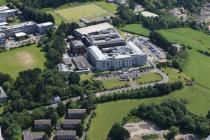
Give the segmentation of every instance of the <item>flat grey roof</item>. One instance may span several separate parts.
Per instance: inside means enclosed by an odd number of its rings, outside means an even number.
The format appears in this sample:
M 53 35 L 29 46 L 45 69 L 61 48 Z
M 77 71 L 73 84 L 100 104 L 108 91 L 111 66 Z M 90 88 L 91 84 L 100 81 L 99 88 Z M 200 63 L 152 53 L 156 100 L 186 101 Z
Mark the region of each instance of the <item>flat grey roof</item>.
M 90 33 L 97 32 L 108 29 L 113 28 L 114 28 L 111 24 L 107 23 L 100 23 L 102 24 L 98 24 L 90 26 L 89 26 L 82 28 L 76 29 L 75 31 L 82 35 L 86 35 Z

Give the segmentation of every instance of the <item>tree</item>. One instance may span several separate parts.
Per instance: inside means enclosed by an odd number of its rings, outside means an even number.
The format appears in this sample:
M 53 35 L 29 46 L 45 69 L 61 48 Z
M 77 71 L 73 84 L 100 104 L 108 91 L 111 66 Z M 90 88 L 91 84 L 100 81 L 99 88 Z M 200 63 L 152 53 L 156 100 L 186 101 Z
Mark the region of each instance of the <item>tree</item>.
M 112 140 L 128 140 L 130 136 L 129 132 L 125 129 L 118 123 L 115 123 L 112 127 L 109 133 L 108 137 Z
M 169 132 L 167 134 L 167 139 L 171 140 L 173 137 L 179 133 L 179 128 L 178 128 L 174 126 L 173 126 L 169 128 Z
M 57 113 L 58 113 L 60 117 L 64 115 L 65 115 L 66 110 L 66 106 L 62 103 L 64 102 L 59 102 L 57 108 L 56 107 Z
M 80 76 L 75 72 L 71 72 L 69 75 L 68 80 L 70 85 L 71 84 L 79 84 L 80 80 Z
M 209 109 L 207 116 L 208 119 L 210 119 L 210 111 Z

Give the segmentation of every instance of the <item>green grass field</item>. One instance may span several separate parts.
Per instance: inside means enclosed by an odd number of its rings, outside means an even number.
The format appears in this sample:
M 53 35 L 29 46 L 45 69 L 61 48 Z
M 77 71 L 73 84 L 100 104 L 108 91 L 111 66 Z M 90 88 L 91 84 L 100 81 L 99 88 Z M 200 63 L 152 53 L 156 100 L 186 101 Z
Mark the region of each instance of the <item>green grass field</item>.
M 123 31 L 136 34 L 148 37 L 150 33 L 150 30 L 146 28 L 145 28 L 140 24 L 130 24 L 126 25 L 122 28 L 120 29 Z
M 163 73 L 166 73 L 168 75 L 170 83 L 171 82 L 181 81 L 185 83 L 186 80 L 191 78 L 187 77 L 184 73 L 178 71 L 178 70 L 171 68 L 168 67 L 166 68 L 161 69 L 165 72 Z
M 118 6 L 117 5 L 112 3 L 108 3 L 104 1 L 99 1 L 101 2 L 96 2 L 95 4 L 108 11 L 114 14 L 117 13 L 117 8 Z
M 2 5 L 6 3 L 6 0 L 0 0 L 0 5 Z
M 117 5 L 110 3 L 108 3 L 104 1 L 99 1 L 101 2 L 88 2 L 82 3 L 76 2 L 65 4 L 55 9 L 51 8 L 49 8 L 41 9 L 47 13 L 51 14 L 55 19 L 56 26 L 57 25 L 59 25 L 62 21 L 67 22 L 76 21 L 80 19 L 85 17 L 90 18 L 105 16 L 112 15 L 116 13 L 117 11 Z
M 41 52 L 41 48 L 37 48 L 36 45 L 31 45 L 31 46 L 20 48 L 15 49 L 0 53 L 0 72 L 5 73 L 11 75 L 12 78 L 16 78 L 19 72 L 22 71 L 29 69 L 36 68 L 38 67 L 43 69 L 44 67 L 44 63 L 46 60 L 44 56 L 44 52 Z
M 139 78 L 135 80 L 137 83 L 141 84 L 151 82 L 158 81 L 162 80 L 162 79 L 161 75 L 160 75 L 156 73 L 149 73 L 147 74 L 146 74 Z
M 117 79 L 111 79 L 107 80 L 102 80 L 102 83 L 106 89 L 110 89 L 118 87 L 123 87 L 127 85 L 128 83 L 128 81 L 121 81 Z
M 173 70 L 169 69 L 166 70 L 169 75 L 170 81 L 174 77 L 173 81 L 175 81 L 183 74 L 191 78 L 193 77 L 199 84 L 189 87 L 185 87 L 184 89 L 175 92 L 168 96 L 161 97 L 157 98 L 144 99 L 138 100 L 125 100 L 114 102 L 107 103 L 98 105 L 96 110 L 97 116 L 93 120 L 89 131 L 88 132 L 88 138 L 91 140 L 97 139 L 100 140 L 106 140 L 106 137 L 113 123 L 121 121 L 124 116 L 133 108 L 137 106 L 142 103 L 148 104 L 153 102 L 157 103 L 166 98 L 172 96 L 178 99 L 183 99 L 188 100 L 187 107 L 190 111 L 199 115 L 205 116 L 210 108 L 210 73 L 209 75 L 210 69 L 210 57 L 205 56 L 197 52 L 197 49 L 204 50 L 210 48 L 210 36 L 198 31 L 188 28 L 181 28 L 177 29 L 164 30 L 158 31 L 162 34 L 170 41 L 174 43 L 179 43 L 189 45 L 194 49 L 188 50 L 189 56 L 185 65 L 184 70 L 182 74 L 178 73 Z

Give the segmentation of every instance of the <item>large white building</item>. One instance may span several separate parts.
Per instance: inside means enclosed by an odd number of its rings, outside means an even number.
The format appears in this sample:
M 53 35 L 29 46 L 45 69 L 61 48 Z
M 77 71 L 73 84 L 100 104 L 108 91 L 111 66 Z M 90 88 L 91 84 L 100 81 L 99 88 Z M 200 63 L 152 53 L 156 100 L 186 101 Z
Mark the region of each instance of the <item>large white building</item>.
M 129 42 L 124 46 L 120 46 L 105 48 L 101 48 L 101 49 L 97 46 L 91 46 L 88 48 L 88 52 L 87 54 L 90 61 L 96 70 L 102 71 L 107 70 L 116 70 L 124 68 L 135 67 L 142 66 L 146 64 L 147 62 L 147 57 L 146 53 L 142 52 L 133 42 Z

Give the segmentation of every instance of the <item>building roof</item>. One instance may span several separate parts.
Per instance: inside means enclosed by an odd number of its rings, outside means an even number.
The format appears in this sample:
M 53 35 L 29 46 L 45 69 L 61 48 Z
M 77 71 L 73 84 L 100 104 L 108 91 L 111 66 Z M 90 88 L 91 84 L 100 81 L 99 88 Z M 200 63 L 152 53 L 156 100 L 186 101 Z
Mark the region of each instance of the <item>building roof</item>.
M 143 51 L 136 46 L 133 42 L 127 42 L 127 44 L 123 46 L 119 46 L 111 47 L 103 49 L 101 49 L 97 46 L 91 46 L 90 45 L 89 50 L 95 59 L 101 61 L 108 59 L 119 59 L 128 58 L 134 55 L 146 55 Z
M 43 132 L 33 132 L 27 131 L 23 131 L 23 140 L 30 140 L 39 139 L 43 138 L 45 133 Z
M 68 113 L 86 113 L 86 109 L 68 109 Z
M 59 130 L 61 131 L 57 131 L 56 136 L 63 136 L 68 135 L 77 137 L 76 136 L 76 131 L 70 130 Z
M 14 9 L 6 9 L 8 10 L 4 10 L 0 11 L 0 13 L 3 13 L 1 14 L 6 13 L 16 12 L 16 10 Z
M 8 10 L 10 8 L 7 6 L 0 6 L 0 11 Z
M 20 33 L 15 33 L 15 36 L 18 37 L 22 37 L 27 35 L 27 34 L 23 32 L 18 32 Z
M 72 61 L 73 61 L 75 65 L 78 70 L 90 70 L 91 66 L 87 60 L 84 56 L 75 56 L 77 57 L 72 57 Z
M 37 24 L 38 28 L 39 27 L 52 26 L 55 25 L 51 22 L 44 22 L 46 23 Z
M 71 41 L 71 43 L 73 46 L 74 47 L 84 47 L 84 43 L 80 40 L 75 40 Z
M 81 35 L 87 35 L 94 32 L 97 32 L 108 29 L 113 28 L 113 26 L 108 23 L 100 23 L 102 24 L 98 24 L 82 28 L 76 29 L 75 31 Z
M 6 22 L 0 22 L 0 26 L 4 26 L 9 24 Z M 1 17 L 0 16 L 0 18 L 1 18 Z
M 142 14 L 141 15 L 145 17 L 150 17 L 154 18 L 155 17 L 160 17 L 156 14 L 152 13 L 148 11 L 144 11 L 140 13 Z
M 67 65 L 61 63 L 61 64 L 56 65 L 58 66 L 58 70 L 61 72 L 69 72 L 71 70 L 67 67 L 69 66 L 65 66 Z
M 40 119 L 38 120 L 34 120 L 34 124 L 37 125 L 51 125 L 51 120 L 49 119 Z
M 81 120 L 77 119 L 65 119 L 63 123 L 64 124 L 80 124 L 81 122 Z
M 7 98 L 8 97 L 2 87 L 0 87 L 0 98 Z

